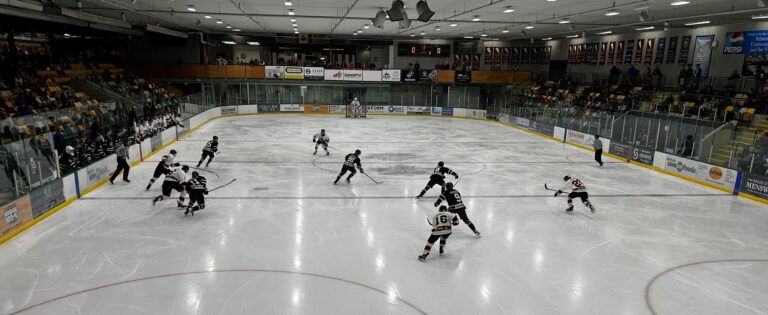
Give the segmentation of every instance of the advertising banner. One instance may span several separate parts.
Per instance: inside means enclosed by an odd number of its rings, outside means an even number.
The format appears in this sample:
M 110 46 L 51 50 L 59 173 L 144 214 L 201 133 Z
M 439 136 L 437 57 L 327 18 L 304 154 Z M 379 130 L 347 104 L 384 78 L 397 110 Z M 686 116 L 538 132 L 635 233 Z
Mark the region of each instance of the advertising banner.
M 258 111 L 259 113 L 266 112 L 264 113 L 275 112 L 280 112 L 280 106 L 278 105 L 258 105 Z
M 608 153 L 624 158 L 628 159 L 629 157 L 629 153 L 631 149 L 630 145 L 619 142 L 613 141 L 615 142 L 612 142 L 609 148 Z
M 499 64 L 502 59 L 501 47 L 494 47 L 493 60 L 493 64 Z
M 441 110 L 441 115 L 444 116 L 453 116 L 453 108 L 451 107 L 442 107 Z
M 554 130 L 555 126 L 551 124 L 533 121 L 530 121 L 529 128 L 529 129 L 548 136 L 553 136 L 554 134 Z
M 636 41 L 636 45 L 635 49 L 636 51 L 633 63 L 638 65 L 641 64 L 644 50 L 644 39 L 639 39 Z
M 594 142 L 594 135 L 587 134 L 573 130 L 567 130 L 567 136 L 566 140 L 573 143 L 591 148 Z
M 429 81 L 436 82 L 437 80 L 437 70 L 420 70 L 419 75 L 421 81 Z
M 709 183 L 717 185 L 731 190 L 735 188 L 737 175 L 738 173 L 737 171 L 708 164 L 707 163 L 699 162 L 698 171 L 696 172 L 700 175 L 699 179 Z
M 669 42 L 667 53 L 666 62 L 667 64 L 671 64 L 675 63 L 676 54 L 677 50 L 677 44 L 678 38 L 679 37 L 675 36 L 674 37 L 670 37 Z
M 304 79 L 307 80 L 323 80 L 324 78 L 325 69 L 321 67 L 304 67 Z
M 652 38 L 647 40 L 645 54 L 644 59 L 644 63 L 647 64 L 652 64 L 653 60 L 653 53 L 654 49 L 655 39 Z
M 712 50 L 714 38 L 714 35 L 710 35 L 706 36 L 696 36 L 695 41 L 692 63 L 695 67 L 696 64 L 700 64 L 702 69 L 702 73 L 703 77 L 707 77 L 711 59 L 712 55 Z
M 407 107 L 403 106 L 390 106 L 387 108 L 388 114 L 406 114 L 407 112 Z
M 401 70 L 397 69 L 386 69 L 382 70 L 382 81 L 389 82 L 400 82 L 401 80 Z
M 432 112 L 430 107 L 422 106 L 408 106 L 407 109 L 407 113 L 410 114 L 423 114 L 428 115 Z
M 491 64 L 492 62 L 492 57 L 493 51 L 492 47 L 485 47 L 484 52 L 484 64 Z
M 108 165 L 114 163 L 115 159 L 114 155 L 112 155 L 86 167 L 85 172 L 86 170 L 87 181 L 83 181 L 83 178 L 80 179 L 81 189 L 86 188 L 92 187 L 102 180 L 108 178 L 111 170 L 114 165 Z M 83 183 L 87 183 L 87 186 L 83 186 Z M 106 162 L 111 162 L 109 164 Z
M 33 216 L 31 205 L 30 195 L 26 195 L 0 207 L 0 212 L 2 212 L 2 219 L 0 219 L 0 236 L 3 236 L 11 232 L 20 226 L 32 220 Z
M 654 154 L 655 151 L 651 148 L 640 146 L 630 146 L 632 154 L 628 157 L 633 161 L 635 161 L 644 164 L 648 165 L 653 166 Z
M 472 118 L 480 118 L 485 119 L 487 116 L 487 112 L 484 110 L 479 110 L 471 109 L 473 110 L 467 109 L 467 116 L 465 117 Z
M 512 116 L 514 117 L 510 117 L 510 122 L 515 125 L 525 128 L 529 128 L 530 124 L 530 122 L 528 119 L 520 117 L 518 117 Z
M 324 80 L 329 81 L 340 81 L 344 80 L 343 70 L 337 69 L 325 69 L 324 72 Z
M 343 70 L 343 80 L 346 81 L 362 81 L 363 79 L 363 71 L 361 70 Z
M 346 113 L 346 106 L 344 105 L 330 105 L 329 108 L 329 112 L 332 113 Z
M 502 50 L 500 62 L 504 64 L 508 63 L 509 61 L 510 52 L 510 48 L 508 47 L 503 47 Z
M 282 66 L 265 66 L 265 77 L 271 79 L 282 79 L 284 75 L 284 67 Z
M 436 116 L 441 116 L 442 112 L 442 108 L 440 107 L 432 107 L 431 110 L 431 115 Z
M 763 55 L 768 54 L 768 30 L 757 30 L 759 31 L 737 32 L 730 32 L 726 34 L 724 49 L 724 54 L 736 54 L 759 55 Z
M 615 59 L 615 64 L 622 64 L 624 53 L 624 46 L 625 42 L 623 41 L 619 41 L 617 44 L 617 49 Z
M 229 115 L 238 114 L 239 111 L 237 106 L 224 106 L 220 107 L 221 111 L 221 115 Z
M 469 71 L 457 70 L 453 72 L 455 73 L 454 82 L 457 84 L 467 84 L 471 83 L 471 71 Z
M 364 69 L 362 79 L 363 77 L 363 81 L 377 82 L 381 82 L 382 80 L 382 71 L 380 70 L 365 70 Z
M 304 106 L 299 104 L 281 104 L 280 107 L 280 112 L 304 112 Z
M 759 198 L 768 199 L 768 178 L 747 173 L 743 173 L 741 182 L 740 193 L 748 194 Z
M 520 47 L 512 47 L 511 49 L 509 62 L 511 63 L 509 64 L 519 64 L 520 62 L 520 55 L 521 55 L 520 51 Z
M 664 54 L 666 47 L 666 38 L 659 38 L 658 40 L 658 44 L 656 50 L 656 56 L 654 62 L 656 64 L 662 64 L 664 60 Z
M 689 177 L 694 178 L 699 178 L 698 173 L 698 164 L 699 162 L 688 159 L 675 156 L 671 155 L 666 155 L 666 162 L 664 165 L 665 170 Z
M 683 36 L 681 40 L 679 53 L 678 60 L 677 64 L 687 64 L 689 59 L 690 46 L 691 42 L 691 36 Z
M 723 54 L 743 54 L 744 38 L 745 32 L 727 32 L 724 41 L 724 47 Z
M 521 52 L 521 63 L 523 63 L 525 64 L 530 62 L 530 48 L 526 47 L 522 47 Z
M 634 40 L 628 40 L 626 43 L 626 49 L 624 61 L 624 64 L 631 64 L 633 60 L 632 59 L 634 51 L 634 47 L 635 43 Z
M 30 194 L 32 212 L 34 218 L 35 218 L 43 214 L 62 203 L 66 200 L 63 189 L 63 182 L 60 178 L 32 190 Z
M 419 81 L 420 75 L 419 77 L 419 73 L 413 70 L 402 70 L 402 74 L 401 76 L 404 82 L 415 82 Z
M 304 68 L 300 67 L 289 66 L 284 68 L 284 78 L 286 79 L 299 80 L 303 80 L 304 78 Z
M 304 105 L 304 112 L 307 113 L 329 113 L 329 106 L 327 105 L 314 105 L 306 104 L 308 105 Z
M 368 105 L 367 107 L 366 105 L 367 113 L 370 114 L 388 114 L 389 112 L 388 107 L 390 106 L 376 105 Z

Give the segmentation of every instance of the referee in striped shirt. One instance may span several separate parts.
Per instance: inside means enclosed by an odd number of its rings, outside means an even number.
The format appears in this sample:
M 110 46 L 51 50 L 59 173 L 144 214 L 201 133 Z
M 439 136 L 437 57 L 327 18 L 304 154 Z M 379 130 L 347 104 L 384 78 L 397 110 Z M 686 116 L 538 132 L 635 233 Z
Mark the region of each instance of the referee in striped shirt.
M 594 140 L 593 146 L 595 151 L 595 161 L 597 161 L 598 162 L 600 167 L 602 167 L 604 163 L 602 161 L 603 145 L 599 135 L 595 135 Z
M 117 168 L 113 174 L 110 179 L 110 183 L 113 184 L 115 179 L 119 175 L 122 170 L 123 173 L 123 181 L 130 183 L 130 181 L 128 178 L 130 167 L 127 161 L 129 159 L 129 155 L 128 146 L 131 142 L 126 138 L 123 143 L 118 143 L 115 149 L 115 153 L 117 156 Z

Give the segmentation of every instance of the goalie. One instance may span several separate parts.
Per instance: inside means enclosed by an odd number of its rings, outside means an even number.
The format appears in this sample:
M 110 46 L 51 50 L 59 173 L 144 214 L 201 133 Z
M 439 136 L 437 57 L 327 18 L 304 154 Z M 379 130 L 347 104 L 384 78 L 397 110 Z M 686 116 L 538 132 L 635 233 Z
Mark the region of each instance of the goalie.
M 357 97 L 355 97 L 348 107 L 347 113 L 347 117 L 366 117 L 366 112 L 365 108 L 359 101 Z

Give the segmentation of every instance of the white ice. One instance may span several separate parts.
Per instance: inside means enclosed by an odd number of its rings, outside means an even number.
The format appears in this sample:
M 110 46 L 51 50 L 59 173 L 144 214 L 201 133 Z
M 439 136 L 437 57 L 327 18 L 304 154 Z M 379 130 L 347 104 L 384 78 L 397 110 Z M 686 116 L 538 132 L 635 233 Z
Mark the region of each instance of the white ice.
M 177 160 L 195 164 L 205 141 L 218 134 L 221 151 L 206 173 L 212 187 L 237 177 L 236 183 L 208 195 L 208 208 L 188 218 L 168 200 L 151 207 L 150 200 L 161 189 L 158 181 L 150 192 L 143 191 L 160 155 L 130 170 L 133 184 L 118 182 L 99 189 L 0 246 L 0 314 L 602 314 L 768 314 L 768 212 L 763 205 L 610 158 L 606 167 L 597 168 L 589 152 L 495 123 L 457 119 L 417 117 L 372 117 L 354 120 L 334 116 L 266 115 L 225 118 L 210 122 L 189 137 L 171 146 L 181 152 Z M 412 198 L 425 186 L 430 171 L 440 159 L 463 176 L 457 187 L 468 204 L 468 214 L 484 235 L 478 240 L 462 222 L 449 239 L 444 257 L 435 248 L 425 263 L 417 260 L 430 233 L 425 218 L 436 211 L 432 204 L 440 188 L 433 188 L 422 201 Z M 542 184 L 560 185 L 565 174 L 582 179 L 598 212 L 591 215 L 579 201 L 574 214 L 565 214 L 566 199 L 553 197 Z M 378 185 L 359 173 L 347 184 L 332 185 L 344 155 L 360 148 L 365 171 L 384 184 Z M 331 156 L 312 155 L 311 137 L 324 127 L 331 138 Z

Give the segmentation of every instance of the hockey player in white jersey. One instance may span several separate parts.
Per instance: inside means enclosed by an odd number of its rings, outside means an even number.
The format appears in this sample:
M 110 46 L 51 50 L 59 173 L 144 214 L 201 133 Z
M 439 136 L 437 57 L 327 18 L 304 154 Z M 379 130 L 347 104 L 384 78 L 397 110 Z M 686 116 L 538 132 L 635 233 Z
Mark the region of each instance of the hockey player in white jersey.
M 146 187 L 146 190 L 149 190 L 154 182 L 162 175 L 166 175 L 169 174 L 174 166 L 178 166 L 178 163 L 174 164 L 174 160 L 177 153 L 177 150 L 170 150 L 170 154 L 162 156 L 161 160 L 156 167 L 152 177 Z
M 588 194 L 585 186 L 580 180 L 566 175 L 563 180 L 567 183 L 553 195 L 557 197 L 561 194 L 566 192 L 568 190 L 572 191 L 568 195 L 568 201 L 567 199 L 568 207 L 566 210 L 567 213 L 571 213 L 574 208 L 572 200 L 576 198 L 580 198 L 584 205 L 590 209 L 591 213 L 595 213 L 595 208 L 588 199 Z
M 186 165 L 184 165 L 180 168 L 174 168 L 171 173 L 167 174 L 163 183 L 162 188 L 162 194 L 157 196 L 153 199 L 152 204 L 154 205 L 158 202 L 170 197 L 173 190 L 180 192 L 180 196 L 177 202 L 177 206 L 180 208 L 184 208 L 184 203 L 187 192 L 186 194 L 185 186 L 187 182 L 186 173 L 188 173 L 190 168 Z
M 358 117 L 362 116 L 363 108 L 357 97 L 355 97 L 349 106 L 351 107 L 352 111 L 352 117 Z
M 432 227 L 432 231 L 425 247 L 422 255 L 418 256 L 418 260 L 424 262 L 429 254 L 434 243 L 439 239 L 440 243 L 439 251 L 440 255 L 444 254 L 444 249 L 447 239 L 452 234 L 452 226 L 455 226 L 459 224 L 459 218 L 457 214 L 449 212 L 447 207 L 443 205 L 439 207 L 439 211 L 429 222 Z
M 315 150 L 313 154 L 314 156 L 317 152 L 318 146 L 322 145 L 322 146 L 326 153 L 326 155 L 329 155 L 328 146 L 330 140 L 329 136 L 325 133 L 325 129 L 321 129 L 320 133 L 314 135 L 312 140 L 315 145 Z

